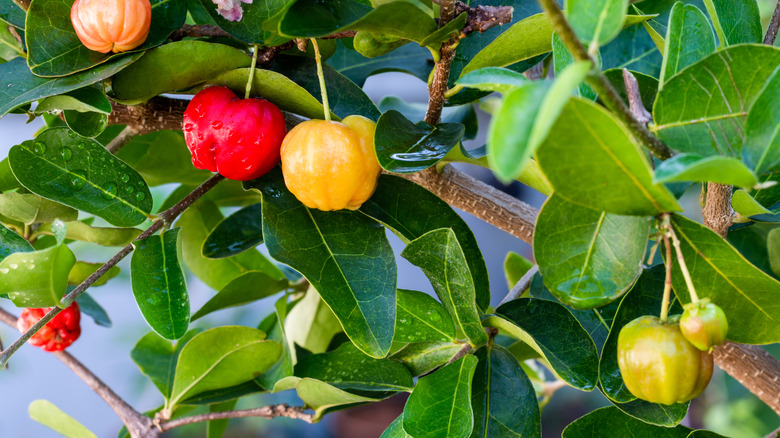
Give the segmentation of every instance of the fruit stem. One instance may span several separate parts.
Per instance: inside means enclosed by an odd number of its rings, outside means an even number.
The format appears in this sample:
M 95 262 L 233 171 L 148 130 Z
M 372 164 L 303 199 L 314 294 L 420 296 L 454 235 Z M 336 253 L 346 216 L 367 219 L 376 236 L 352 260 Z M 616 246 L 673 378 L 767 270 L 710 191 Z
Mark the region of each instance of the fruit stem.
M 667 229 L 672 240 L 680 267 L 688 289 L 691 298 L 691 302 L 696 303 L 699 299 L 686 264 L 684 260 L 680 246 L 680 242 L 670 224 L 667 224 Z
M 256 67 L 258 54 L 258 47 L 255 43 L 253 46 L 253 53 L 250 70 L 245 90 L 245 94 L 244 98 L 247 100 L 250 96 L 253 80 L 254 75 Z
M 669 233 L 664 232 L 663 237 L 666 253 L 666 261 L 665 265 L 666 271 L 666 275 L 664 285 L 661 313 L 660 318 L 661 322 L 665 322 L 668 316 L 668 311 L 672 286 L 672 254 L 671 245 L 669 241 Z
M 322 62 L 320 53 L 317 42 L 315 38 L 311 38 L 310 40 L 314 49 L 318 77 L 321 90 L 322 99 L 322 103 L 324 108 L 324 117 L 326 121 L 331 121 L 331 117 L 330 112 L 326 87 L 324 75 L 322 67 Z

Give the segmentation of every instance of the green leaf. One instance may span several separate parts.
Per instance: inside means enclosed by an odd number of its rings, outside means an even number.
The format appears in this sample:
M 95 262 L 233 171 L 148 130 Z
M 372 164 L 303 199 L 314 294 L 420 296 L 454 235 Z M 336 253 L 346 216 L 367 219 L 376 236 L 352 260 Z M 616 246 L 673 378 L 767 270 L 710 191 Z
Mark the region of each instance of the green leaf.
M 265 340 L 265 333 L 253 328 L 238 326 L 224 326 L 205 331 L 194 336 L 182 349 L 177 362 L 169 404 L 169 408 L 177 406 L 181 400 L 206 391 L 233 386 L 246 381 L 268 370 L 280 358 L 281 348 L 277 342 Z
M 155 186 L 172 183 L 197 186 L 213 174 L 209 171 L 195 168 L 192 164 L 191 155 L 187 148 L 182 131 L 162 130 L 134 137 L 115 155 L 138 172 L 150 186 Z M 226 182 L 217 187 L 222 187 Z
M 192 315 L 192 321 L 196 320 L 215 311 L 231 307 L 238 306 L 250 303 L 275 294 L 287 288 L 289 283 L 285 280 L 279 280 L 274 278 L 263 272 L 259 272 L 255 271 L 246 273 L 235 278 L 218 292 L 218 293 L 202 306 L 196 313 Z
M 108 127 L 108 115 L 96 112 L 80 112 L 72 110 L 67 110 L 62 113 L 68 127 L 73 131 L 82 137 L 93 138 L 98 136 Z
M 766 82 L 780 63 L 780 49 L 765 45 L 739 45 L 715 52 L 683 70 L 666 81 L 655 102 L 653 112 L 655 124 L 652 128 L 661 139 L 674 149 L 686 153 L 694 153 L 702 156 L 723 155 L 741 158 L 747 112 L 759 96 Z
M 763 36 L 762 27 L 758 5 L 756 0 L 703 0 L 723 47 L 743 43 L 761 43 Z
M 4 192 L 20 188 L 21 186 L 16 179 L 13 174 L 11 170 L 9 162 L 7 158 L 0 160 L 0 191 Z
M 85 292 L 78 297 L 76 301 L 78 304 L 81 311 L 92 318 L 95 324 L 103 327 L 110 328 L 112 325 L 110 318 L 104 308 L 95 301 L 90 294 Z
M 41 223 L 50 223 L 58 219 L 66 221 L 72 221 L 76 219 L 78 215 L 77 211 L 64 205 L 49 200 L 34 194 L 22 194 L 15 192 L 0 193 L 0 215 L 26 224 Z
M 472 379 L 479 360 L 471 355 L 467 355 L 427 376 L 420 378 L 405 405 L 403 415 L 403 429 L 409 434 L 417 438 L 464 438 L 469 436 L 473 427 L 474 419 L 471 405 Z
M 427 36 L 422 41 L 418 42 L 420 46 L 429 48 L 434 51 L 440 51 L 442 44 L 448 41 L 453 37 L 458 36 L 467 23 L 468 18 L 468 14 L 464 12 L 459 15 L 443 26 L 439 28 Z
M 490 289 L 487 268 L 475 237 L 468 225 L 450 206 L 435 195 L 418 185 L 401 177 L 381 174 L 375 194 L 361 206 L 360 211 L 380 222 L 390 229 L 406 243 L 416 239 L 431 231 L 441 228 L 452 228 L 465 256 L 474 284 L 477 306 L 484 311 L 490 303 Z
M 400 414 L 390 425 L 383 433 L 379 438 L 413 438 L 405 432 L 403 428 L 403 414 Z
M 445 308 L 431 296 L 422 292 L 402 289 L 397 290 L 397 305 L 394 342 L 407 343 L 412 343 L 437 340 L 454 342 L 456 338 L 455 326 L 450 316 Z
M 505 330 L 510 336 L 523 341 L 545 358 L 555 373 L 573 387 L 589 392 L 595 387 L 598 376 L 598 358 L 595 344 L 583 327 L 563 305 L 551 301 L 521 298 L 502 304 L 496 310 L 498 316 L 489 316 L 482 324 Z
M 461 350 L 465 345 L 449 341 L 425 341 L 415 343 L 407 344 L 391 356 L 392 359 L 399 361 L 405 365 L 415 377 L 428 373 L 445 364 Z
M 280 32 L 291 37 L 319 37 L 343 30 L 361 30 L 391 35 L 419 42 L 437 29 L 436 23 L 419 3 L 409 0 L 397 0 L 387 4 L 382 4 L 373 9 L 361 2 L 353 0 L 342 0 L 336 3 L 322 3 L 315 0 L 298 0 L 290 8 L 279 24 Z
M 554 73 L 557 78 L 563 71 L 571 65 L 575 63 L 575 59 L 562 40 L 556 32 L 552 37 L 552 49 Z M 584 77 L 580 79 L 578 84 L 574 84 L 575 96 L 584 98 L 596 101 L 597 94 L 587 83 L 583 83 Z M 600 56 L 596 58 L 597 64 L 601 64 Z M 587 71 L 582 74 L 587 76 Z
M 531 268 L 535 264 L 521 255 L 514 252 L 508 252 L 504 260 L 504 271 L 507 281 L 508 288 L 511 289 Z
M 152 208 L 153 199 L 147 185 L 138 173 L 94 140 L 79 138 L 66 128 L 51 128 L 40 133 L 35 139 L 13 147 L 9 153 L 10 164 L 15 176 L 29 191 L 100 217 L 113 225 L 121 227 L 134 226 L 145 221 Z
M 475 139 L 478 129 L 478 121 L 476 112 L 473 105 L 467 104 L 468 105 L 452 106 L 443 108 L 441 118 L 441 122 L 446 123 L 459 123 L 464 125 L 465 129 L 463 139 Z M 378 106 L 381 112 L 386 112 L 390 110 L 395 110 L 399 112 L 407 119 L 411 121 L 418 120 L 423 120 L 427 107 L 426 103 L 407 102 L 398 97 L 392 96 L 386 96 L 380 102 Z
M 72 221 L 64 223 L 67 227 L 65 235 L 67 239 L 87 242 L 109 247 L 125 246 L 137 237 L 142 231 L 136 228 L 93 227 L 81 221 Z M 44 234 L 52 234 L 51 226 L 47 224 L 42 224 L 36 232 Z
M 125 103 L 139 103 L 159 94 L 189 88 L 210 79 L 223 72 L 251 66 L 251 58 L 243 51 L 230 46 L 202 41 L 187 40 L 170 43 L 150 50 L 137 62 L 115 75 L 112 81 L 112 89 L 118 101 Z
M 170 396 L 174 380 L 174 375 L 181 350 L 200 330 L 189 330 L 179 341 L 174 344 L 153 332 L 148 333 L 139 340 L 130 352 L 131 358 L 138 366 L 143 374 L 149 377 L 153 383 L 167 400 Z
M 625 19 L 629 0 L 566 0 L 567 16 L 572 28 L 580 39 L 587 44 L 591 45 L 592 50 L 607 43 L 616 37 L 621 30 Z
M 46 97 L 62 94 L 102 80 L 115 74 L 139 58 L 142 53 L 138 53 L 118 58 L 88 71 L 60 78 L 49 79 L 38 77 L 32 74 L 24 59 L 19 58 L 5 63 L 0 64 L 0 117 L 19 106 Z
M 272 389 L 279 380 L 294 375 L 294 366 L 296 359 L 293 343 L 289 342 L 285 326 L 288 314 L 288 310 L 287 295 L 283 295 L 275 304 L 274 308 L 275 312 L 261 322 L 259 328 L 267 333 L 267 339 L 278 342 L 282 348 L 281 359 L 277 362 L 265 373 L 257 377 L 254 381 L 266 388 Z
M 506 68 L 496 67 L 487 67 L 464 74 L 457 82 L 458 85 L 462 85 L 466 87 L 473 88 L 488 92 L 496 91 L 503 94 L 507 94 L 519 87 L 527 85 L 531 82 L 522 74 Z
M 628 438 L 686 438 L 692 430 L 682 425 L 671 428 L 651 425 L 624 414 L 614 407 L 604 407 L 591 412 L 568 425 L 563 431 L 562 438 L 584 438 L 597 436 L 607 429 L 611 435 Z
M 338 318 L 347 334 L 360 350 L 373 357 L 384 357 L 389 350 L 392 340 L 395 317 L 395 299 L 397 271 L 392 249 L 380 225 L 357 212 L 346 210 L 325 212 L 305 207 L 286 188 L 279 168 L 260 179 L 245 183 L 245 187 L 261 191 L 263 198 L 263 232 L 266 246 L 271 256 L 297 270 L 309 280 Z
M 676 2 L 672 8 L 666 35 L 665 52 L 659 82 L 662 86 L 667 80 L 686 67 L 693 64 L 715 51 L 716 45 L 715 36 L 707 18 L 702 11 L 694 5 L 685 5 L 681 2 Z
M 307 356 L 299 360 L 295 367 L 295 375 L 302 378 L 313 378 L 330 384 L 343 390 L 362 391 L 409 391 L 414 386 L 411 374 L 401 363 L 390 359 L 377 359 L 367 356 L 359 350 L 350 342 L 346 342 L 336 349 L 329 352 Z
M 680 423 L 687 413 L 688 403 L 676 404 L 668 406 L 650 403 L 636 398 L 625 386 L 617 361 L 617 342 L 619 333 L 623 326 L 641 316 L 660 312 L 662 291 L 664 286 L 665 271 L 663 265 L 657 265 L 652 268 L 644 271 L 634 286 L 623 298 L 612 322 L 608 337 L 602 349 L 599 366 L 599 379 L 601 383 L 601 388 L 606 397 L 620 409 L 643 421 L 662 426 L 672 427 Z M 679 304 L 675 303 L 670 309 L 670 314 L 680 314 L 682 310 Z
M 411 173 L 420 171 L 434 165 L 440 160 L 455 146 L 459 143 L 465 132 L 464 126 L 459 123 L 441 123 L 433 126 L 423 121 L 414 124 L 397 111 L 389 110 L 380 117 L 377 123 L 374 142 L 379 163 L 383 169 L 398 173 Z
M 275 391 L 290 389 L 295 388 L 299 397 L 303 400 L 306 406 L 315 411 L 314 421 L 319 421 L 323 415 L 330 411 L 337 410 L 368 403 L 379 401 L 379 399 L 367 397 L 350 393 L 318 380 L 309 378 L 289 377 L 280 381 L 276 386 Z
M 497 345 L 480 347 L 474 354 L 479 361 L 476 368 L 473 381 L 472 407 L 474 412 L 474 428 L 471 434 L 471 438 L 486 437 L 541 437 L 541 415 L 533 385 L 522 369 L 517 359 L 506 349 Z
M 774 229 L 769 232 L 767 236 L 767 240 L 768 256 L 772 272 L 778 277 L 780 277 L 780 229 Z
M 374 104 L 361 88 L 339 72 L 327 65 L 323 65 L 323 69 L 330 108 L 333 113 L 341 118 L 351 115 L 361 115 L 375 121 L 379 118 L 380 113 Z M 282 74 L 306 90 L 320 102 L 321 94 L 315 61 L 309 58 L 297 56 L 276 56 L 274 59 L 273 70 Z M 321 110 L 316 118 L 323 118 L 323 110 Z
M 745 125 L 745 140 L 743 148 L 743 160 L 754 169 L 757 174 L 774 169 L 780 164 L 780 114 L 780 104 L 777 97 L 780 93 L 780 67 L 777 67 L 769 78 L 747 114 Z
M 651 169 L 647 158 L 623 126 L 608 111 L 592 102 L 578 99 L 571 99 L 550 131 L 557 134 L 547 138 L 537 151 L 536 155 L 539 166 L 558 195 L 572 202 L 609 213 L 628 215 L 654 215 L 660 212 L 681 210 L 674 197 L 664 186 L 652 183 Z M 565 155 L 568 160 L 560 160 Z
M 40 101 L 34 111 L 38 114 L 60 110 L 71 110 L 81 112 L 95 112 L 107 115 L 111 113 L 111 104 L 104 92 L 93 86 L 86 87 L 77 89 L 64 94 L 48 97 Z
M 758 183 L 757 177 L 741 160 L 726 156 L 714 156 L 704 157 L 694 154 L 686 153 L 677 155 L 660 163 L 654 174 L 654 183 L 664 183 L 684 181 L 705 182 L 713 182 L 740 187 L 752 187 Z
M 409 243 L 401 254 L 405 258 L 415 265 L 421 268 L 431 282 L 436 293 L 454 320 L 458 330 L 462 331 L 472 345 L 477 346 L 487 341 L 487 336 L 480 322 L 476 300 L 474 282 L 461 247 L 453 230 L 449 228 L 441 228 L 426 233 Z
M 14 253 L 23 252 L 31 252 L 35 250 L 26 239 L 0 224 L 0 261 Z
M 206 437 L 209 438 L 221 438 L 227 428 L 230 419 L 223 419 L 219 420 L 214 420 L 208 421 Z M 230 411 L 234 409 L 237 402 L 237 400 L 235 399 L 224 402 L 209 405 L 209 413 Z
M 258 203 L 243 208 L 224 219 L 214 228 L 203 243 L 202 252 L 204 257 L 217 259 L 232 256 L 257 246 L 263 241 L 262 228 L 262 205 Z
M 771 243 L 769 239 L 771 229 L 761 226 L 751 226 L 732 230 L 728 233 L 727 240 L 736 249 L 752 264 L 771 276 L 780 277 L 775 275 L 772 270 L 770 256 Z
M 545 284 L 560 301 L 575 308 L 584 309 L 599 307 L 616 299 L 627 291 L 641 272 L 650 225 L 646 217 L 620 216 L 590 209 L 573 204 L 554 194 L 545 203 L 538 217 L 534 237 L 534 256 Z
M 736 250 L 713 231 L 697 223 L 683 217 L 675 215 L 671 221 L 681 243 L 682 253 L 699 297 L 708 298 L 722 308 L 728 317 L 729 323 L 728 339 L 736 342 L 752 344 L 766 344 L 780 341 L 780 300 L 780 282 L 752 265 Z M 683 303 L 690 303 L 690 296 L 684 283 L 679 267 L 676 263 L 674 267 L 673 286 L 678 299 Z
M 103 266 L 103 263 L 92 263 L 81 261 L 77 261 L 68 274 L 68 285 L 78 285 L 87 279 L 91 275 Z M 121 270 L 118 266 L 113 266 L 89 287 L 96 287 L 104 285 L 111 279 L 120 274 Z
M 235 279 L 252 272 L 263 272 L 276 281 L 284 279 L 282 272 L 256 249 L 246 251 L 231 257 L 220 259 L 209 259 L 202 256 L 201 251 L 204 242 L 209 234 L 223 218 L 217 206 L 212 201 L 202 201 L 186 209 L 177 223 L 182 229 L 181 235 L 182 243 L 182 254 L 185 265 L 199 278 L 211 288 L 219 291 L 225 288 Z
M 290 342 L 298 345 L 313 353 L 321 353 L 326 351 L 334 335 L 342 332 L 341 324 L 332 311 L 325 303 L 315 289 L 311 285 L 304 296 L 289 313 L 286 319 L 285 326 L 286 335 Z
M 43 250 L 31 252 L 16 252 L 5 257 L 0 263 L 0 295 L 7 294 L 9 299 L 18 307 L 40 308 L 58 306 L 66 290 L 68 274 L 76 261 L 75 255 L 66 245 L 60 245 Z
M 253 79 L 251 97 L 263 97 L 278 106 L 281 110 L 290 112 L 310 118 L 324 118 L 324 109 L 318 99 L 311 94 L 304 88 L 282 74 L 267 69 L 256 69 Z M 243 92 L 247 83 L 250 69 L 245 67 L 223 73 L 207 81 L 205 85 L 189 91 L 196 92 L 208 85 L 224 85 L 237 92 Z
M 181 242 L 179 238 L 180 228 L 175 228 L 133 243 L 135 249 L 132 256 L 131 265 L 132 287 L 134 296 L 144 318 L 153 330 L 165 338 L 175 340 L 186 334 L 190 319 L 190 302 L 183 271 L 181 265 Z
M 386 54 L 372 58 L 368 58 L 353 50 L 351 44 L 339 38 L 336 53 L 328 59 L 327 64 L 362 88 L 368 77 L 374 74 L 390 71 L 399 71 L 411 74 L 422 80 L 426 81 L 431 69 L 432 63 L 430 52 L 426 48 L 420 47 L 415 44 L 407 44 Z
M 30 417 L 37 422 L 44 425 L 68 438 L 96 438 L 96 435 L 72 417 L 47 400 L 38 399 L 31 402 L 28 409 Z
M 104 54 L 90 50 L 81 43 L 76 34 L 70 19 L 70 11 L 74 0 L 36 0 L 35 4 L 31 4 L 27 14 L 25 40 L 28 51 L 27 63 L 34 74 L 42 77 L 64 76 L 85 70 L 114 58 L 125 55 L 110 53 Z M 132 51 L 142 51 L 162 44 L 173 31 L 181 28 L 186 16 L 186 3 L 181 1 L 175 2 L 168 0 L 151 0 L 152 14 L 150 30 L 145 42 Z
M 0 19 L 10 24 L 19 29 L 24 29 L 26 14 L 13 0 L 0 0 Z
M 200 4 L 214 23 L 237 39 L 247 43 L 263 43 L 267 46 L 284 43 L 287 39 L 282 39 L 278 34 L 278 21 L 293 2 L 292 0 L 277 0 L 252 3 L 240 3 L 243 13 L 240 21 L 230 21 L 221 16 L 218 11 L 218 6 L 209 0 L 200 0 Z

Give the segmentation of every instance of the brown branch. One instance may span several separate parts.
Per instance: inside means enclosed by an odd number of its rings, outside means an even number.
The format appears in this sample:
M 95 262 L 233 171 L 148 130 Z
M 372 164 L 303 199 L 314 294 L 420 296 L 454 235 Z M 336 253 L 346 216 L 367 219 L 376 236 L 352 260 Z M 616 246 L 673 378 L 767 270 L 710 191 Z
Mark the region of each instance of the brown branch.
M 732 190 L 732 186 L 714 183 L 707 183 L 705 203 L 702 212 L 704 221 L 704 225 L 716 232 L 725 239 L 729 228 L 732 224 L 733 212 L 731 205 Z
M 231 35 L 215 25 L 193 25 L 185 24 L 180 28 L 172 33 L 169 38 L 173 41 L 178 41 L 186 37 L 220 37 L 231 38 Z
M 284 404 L 270 405 L 252 409 L 215 412 L 174 419 L 169 421 L 163 422 L 158 426 L 163 433 L 174 428 L 190 424 L 214 420 L 235 418 L 252 417 L 258 417 L 270 419 L 277 417 L 284 417 L 301 420 L 312 424 L 314 420 L 314 415 L 306 413 L 303 407 L 291 406 Z
M 456 47 L 455 42 L 455 38 L 451 38 L 450 40 L 442 45 L 440 51 L 440 60 L 435 64 L 433 79 L 428 88 L 429 94 L 429 100 L 424 119 L 424 121 L 432 125 L 438 124 L 446 97 L 445 96 L 448 86 L 448 80 L 452 62 L 454 58 Z M 455 8 L 455 4 L 454 0 L 439 0 L 440 10 L 439 27 L 441 28 L 454 18 Z
M 780 27 L 780 0 L 778 0 L 772 16 L 768 26 L 766 34 L 762 43 L 768 45 L 773 45 Z
M 533 265 L 518 281 L 507 294 L 502 300 L 499 304 L 499 306 L 507 302 L 518 298 L 529 288 L 533 278 L 538 271 L 538 265 Z
M 171 208 L 161 213 L 158 219 L 134 240 L 141 240 L 149 237 L 162 228 L 165 223 L 170 223 L 193 203 L 217 184 L 225 178 L 217 174 L 207 180 Z M 72 303 L 91 285 L 126 256 L 132 252 L 134 244 L 130 243 L 119 251 L 119 252 L 62 299 L 61 303 L 65 308 Z M 45 315 L 25 332 L 12 344 L 0 354 L 0 366 L 6 364 L 11 356 L 25 343 L 46 324 L 54 318 L 63 308 L 55 307 Z
M 780 416 L 780 362 L 759 346 L 741 344 L 726 342 L 725 344 L 715 348 L 713 352 L 715 363 L 722 369 L 734 378 L 768 405 Z
M 643 103 L 637 79 L 629 70 L 624 68 L 622 72 L 624 83 L 629 104 L 629 110 L 636 120 L 645 125 L 651 121 L 652 121 L 652 116 L 646 109 Z
M 467 23 L 461 33 L 468 34 L 474 31 L 483 32 L 497 25 L 502 25 L 511 22 L 513 14 L 513 8 L 509 6 L 489 6 L 479 5 L 475 7 L 471 7 L 458 0 L 455 5 L 455 16 L 459 16 L 463 12 L 467 12 Z

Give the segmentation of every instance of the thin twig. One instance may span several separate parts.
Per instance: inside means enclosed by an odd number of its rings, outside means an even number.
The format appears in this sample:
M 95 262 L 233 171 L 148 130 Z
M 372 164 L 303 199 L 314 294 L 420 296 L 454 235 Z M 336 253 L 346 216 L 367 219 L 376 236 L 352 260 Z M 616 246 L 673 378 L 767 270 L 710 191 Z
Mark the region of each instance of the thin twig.
M 664 229 L 663 238 L 666 254 L 666 262 L 665 266 L 666 274 L 664 284 L 661 313 L 660 318 L 661 322 L 665 322 L 668 316 L 669 307 L 672 287 L 672 250 L 669 238 L 669 232 Z
M 768 26 L 766 34 L 762 43 L 768 45 L 773 45 L 777 35 L 780 27 L 780 0 L 778 0 L 772 16 Z
M 174 428 L 190 424 L 214 420 L 235 418 L 252 417 L 260 417 L 270 419 L 277 417 L 284 417 L 301 420 L 312 424 L 314 420 L 314 414 L 306 413 L 303 407 L 294 406 L 290 406 L 286 404 L 279 404 L 277 405 L 270 405 L 258 408 L 251 409 L 209 413 L 180 418 L 160 423 L 159 427 L 161 431 L 165 432 Z
M 626 92 L 628 99 L 630 111 L 636 120 L 646 125 L 652 121 L 652 114 L 647 111 L 643 103 L 637 79 L 629 70 L 624 68 L 622 71 Z
M 538 265 L 533 265 L 518 281 L 501 301 L 499 306 L 507 302 L 518 298 L 529 288 L 531 283 L 534 276 L 538 271 Z
M 117 136 L 106 145 L 106 149 L 113 154 L 115 154 L 125 146 L 134 137 L 138 135 L 138 131 L 134 127 L 130 126 L 126 126 Z
M 171 208 L 160 214 L 159 218 L 145 231 L 134 240 L 141 240 L 149 237 L 162 228 L 165 223 L 170 223 L 188 207 L 225 178 L 218 174 L 213 176 L 206 181 Z M 66 307 L 72 303 L 91 285 L 126 256 L 133 250 L 133 244 L 131 243 L 126 246 L 61 300 L 61 306 Z M 0 354 L 0 366 L 5 364 L 14 353 L 47 323 L 63 309 L 60 307 L 55 307 L 45 315 L 25 332 L 12 344 Z
M 429 94 L 429 100 L 424 119 L 425 122 L 434 125 L 439 122 L 446 97 L 445 96 L 448 86 L 448 81 L 452 62 L 454 58 L 456 47 L 454 38 L 441 45 L 440 54 L 440 60 L 435 64 L 433 80 L 428 88 Z M 440 11 L 439 27 L 441 28 L 454 18 L 455 6 L 454 0 L 443 0 L 439 1 Z
M 445 366 L 450 364 L 454 362 L 463 357 L 472 351 L 473 347 L 471 344 L 467 343 L 457 352 L 451 357 L 445 365 Z

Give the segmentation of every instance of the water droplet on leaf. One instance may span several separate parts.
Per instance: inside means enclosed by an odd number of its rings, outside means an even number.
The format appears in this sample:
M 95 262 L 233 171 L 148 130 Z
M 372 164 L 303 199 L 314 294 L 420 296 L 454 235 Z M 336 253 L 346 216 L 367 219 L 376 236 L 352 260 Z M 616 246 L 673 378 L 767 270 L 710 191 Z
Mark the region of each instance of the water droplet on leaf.
M 35 153 L 39 155 L 43 155 L 44 154 L 46 150 L 46 146 L 41 142 L 35 142 L 33 148 Z
M 64 160 L 67 161 L 71 159 L 73 154 L 72 150 L 70 148 L 66 147 L 62 147 L 60 151 L 61 154 Z
M 105 185 L 103 194 L 102 195 L 104 199 L 111 199 L 116 195 L 117 191 L 117 187 L 116 183 L 112 182 L 110 182 Z

